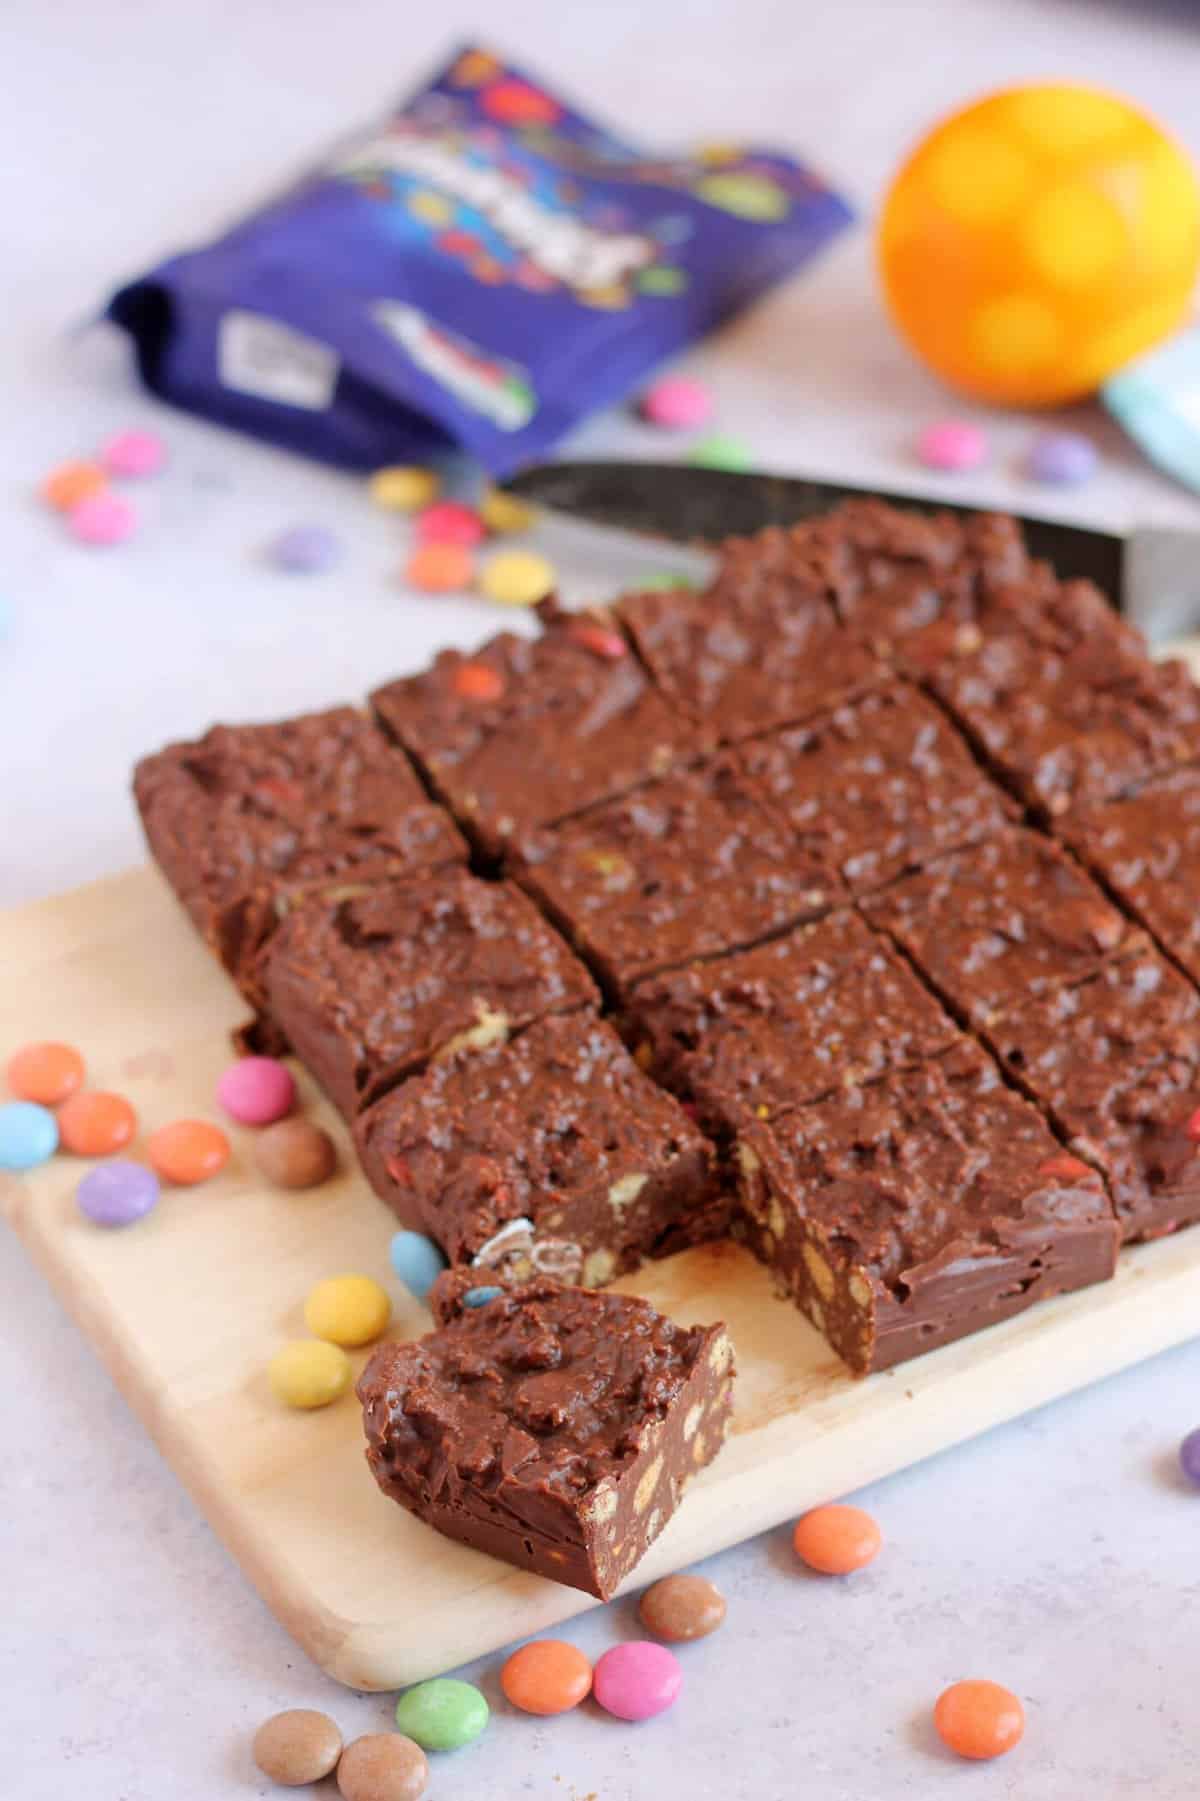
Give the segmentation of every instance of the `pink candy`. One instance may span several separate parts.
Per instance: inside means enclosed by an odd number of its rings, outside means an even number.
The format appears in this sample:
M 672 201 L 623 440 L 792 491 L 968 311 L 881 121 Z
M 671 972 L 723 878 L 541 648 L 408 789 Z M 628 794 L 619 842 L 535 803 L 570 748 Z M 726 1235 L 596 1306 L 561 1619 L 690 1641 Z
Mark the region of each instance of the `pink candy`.
M 593 1697 L 608 1712 L 626 1721 L 641 1721 L 663 1712 L 675 1702 L 682 1688 L 682 1669 L 676 1657 L 662 1645 L 649 1641 L 632 1641 L 615 1646 L 601 1656 L 594 1668 Z
M 713 408 L 710 393 L 700 381 L 684 376 L 668 376 L 654 384 L 641 398 L 640 413 L 647 422 L 666 430 L 691 430 L 704 425 L 712 418 Z
M 486 527 L 476 511 L 463 503 L 447 500 L 437 502 L 421 511 L 416 518 L 416 536 L 421 543 L 451 543 L 470 548 L 481 542 L 486 535 Z
M 119 495 L 102 491 L 80 500 L 70 508 L 67 518 L 70 531 L 81 542 L 96 546 L 105 546 L 120 543 L 132 536 L 137 527 L 137 514 L 131 503 Z
M 918 460 L 927 468 L 947 472 L 960 472 L 975 469 L 986 461 L 988 454 L 987 438 L 981 429 L 967 421 L 944 420 L 927 427 L 917 440 L 916 451 Z
M 103 447 L 99 459 L 107 472 L 114 477 L 142 477 L 157 473 L 164 465 L 167 453 L 164 441 L 156 434 L 147 431 L 131 430 L 114 435 Z
M 287 1115 L 295 1104 L 296 1090 L 292 1074 L 282 1063 L 272 1058 L 251 1056 L 241 1059 L 225 1069 L 217 1084 L 217 1100 L 231 1118 L 242 1124 L 256 1126 L 271 1124 Z

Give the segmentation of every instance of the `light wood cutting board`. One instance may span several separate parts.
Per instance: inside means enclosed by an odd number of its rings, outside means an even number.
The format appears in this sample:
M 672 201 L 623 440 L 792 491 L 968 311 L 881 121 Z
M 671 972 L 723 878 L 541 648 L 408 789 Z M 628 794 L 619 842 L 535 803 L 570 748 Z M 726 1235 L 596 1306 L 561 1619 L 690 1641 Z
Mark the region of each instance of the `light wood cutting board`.
M 163 1452 L 271 1607 L 312 1657 L 334 1677 L 359 1689 L 392 1689 L 443 1670 L 593 1606 L 591 1599 L 448 1542 L 380 1496 L 365 1467 L 358 1409 L 351 1396 L 320 1414 L 289 1413 L 273 1402 L 262 1372 L 283 1339 L 304 1334 L 301 1299 L 316 1278 L 358 1269 L 386 1281 L 395 1299 L 394 1334 L 410 1338 L 428 1328 L 428 1317 L 390 1276 L 386 1249 L 394 1223 L 346 1154 L 337 1180 L 308 1194 L 274 1192 L 255 1176 L 251 1133 L 233 1128 L 234 1158 L 220 1179 L 197 1190 L 167 1192 L 154 1215 L 118 1233 L 91 1227 L 73 1205 L 81 1164 L 61 1156 L 26 1179 L 0 1178 L 3 1210 Z M 1113 1284 L 1048 1303 L 1018 1319 L 866 1382 L 853 1382 L 796 1310 L 774 1298 L 764 1271 L 732 1245 L 688 1253 L 624 1283 L 684 1321 L 726 1319 L 738 1350 L 739 1384 L 732 1438 L 714 1466 L 698 1478 L 630 1586 L 637 1586 L 1193 1335 L 1200 1320 L 1200 1230 L 1127 1255 Z M 156 873 L 143 868 L 7 916 L 0 923 L 0 962 L 5 970 L 0 1051 L 32 1037 L 63 1037 L 85 1050 L 91 1085 L 121 1089 L 135 1101 L 144 1132 L 178 1116 L 213 1112 L 212 1095 L 242 1003 L 203 950 Z M 301 1074 L 305 1103 L 347 1147 L 345 1130 Z

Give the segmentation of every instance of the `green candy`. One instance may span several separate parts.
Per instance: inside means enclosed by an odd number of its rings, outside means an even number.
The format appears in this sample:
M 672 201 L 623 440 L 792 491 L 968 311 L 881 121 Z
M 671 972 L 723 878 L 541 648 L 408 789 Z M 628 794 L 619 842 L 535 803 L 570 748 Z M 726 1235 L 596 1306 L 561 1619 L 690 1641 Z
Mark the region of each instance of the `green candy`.
M 688 577 L 671 572 L 654 572 L 641 577 L 637 585 L 638 589 L 643 592 L 693 589 L 695 585 Z
M 748 471 L 752 466 L 752 458 L 748 449 L 738 439 L 717 435 L 711 435 L 695 443 L 689 451 L 687 461 L 694 466 L 738 472 Z
M 471 1684 L 452 1678 L 439 1678 L 423 1682 L 407 1691 L 396 1704 L 395 1715 L 398 1729 L 427 1751 L 458 1749 L 478 1738 L 488 1723 L 489 1709 L 483 1694 Z

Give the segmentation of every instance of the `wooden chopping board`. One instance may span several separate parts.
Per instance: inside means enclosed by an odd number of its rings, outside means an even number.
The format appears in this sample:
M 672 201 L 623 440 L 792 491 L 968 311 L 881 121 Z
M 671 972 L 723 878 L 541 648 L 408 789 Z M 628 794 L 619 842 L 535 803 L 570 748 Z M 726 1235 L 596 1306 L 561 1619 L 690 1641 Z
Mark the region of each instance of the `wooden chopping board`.
M 199 1189 L 168 1191 L 157 1211 L 133 1228 L 110 1233 L 88 1224 L 73 1204 L 81 1163 L 60 1156 L 26 1178 L 0 1177 L 3 1211 L 208 1519 L 291 1634 L 330 1675 L 358 1689 L 395 1689 L 547 1627 L 595 1604 L 589 1596 L 522 1573 L 441 1537 L 380 1496 L 364 1465 L 359 1411 L 352 1396 L 318 1414 L 289 1413 L 272 1401 L 263 1370 L 282 1340 L 304 1334 L 300 1302 L 315 1279 L 352 1269 L 376 1274 L 393 1292 L 395 1336 L 412 1338 L 428 1328 L 428 1316 L 390 1275 L 386 1248 L 395 1222 L 356 1170 L 343 1126 L 300 1072 L 305 1105 L 333 1131 L 345 1153 L 337 1180 L 306 1194 L 275 1192 L 255 1175 L 251 1132 L 231 1127 L 235 1153 L 221 1178 Z M 1200 1230 L 1128 1254 L 1114 1283 L 1046 1304 L 1017 1319 L 866 1382 L 854 1382 L 796 1310 L 774 1298 L 766 1273 L 736 1246 L 710 1247 L 649 1268 L 624 1283 L 683 1321 L 726 1319 L 738 1351 L 739 1383 L 732 1437 L 714 1466 L 700 1476 L 630 1584 L 638 1586 L 1193 1335 L 1200 1319 Z M 88 1061 L 90 1085 L 120 1089 L 134 1100 L 144 1133 L 178 1116 L 207 1113 L 243 1005 L 201 946 L 156 872 L 142 868 L 6 916 L 0 924 L 4 985 L 2 1044 L 51 1035 L 79 1044 Z

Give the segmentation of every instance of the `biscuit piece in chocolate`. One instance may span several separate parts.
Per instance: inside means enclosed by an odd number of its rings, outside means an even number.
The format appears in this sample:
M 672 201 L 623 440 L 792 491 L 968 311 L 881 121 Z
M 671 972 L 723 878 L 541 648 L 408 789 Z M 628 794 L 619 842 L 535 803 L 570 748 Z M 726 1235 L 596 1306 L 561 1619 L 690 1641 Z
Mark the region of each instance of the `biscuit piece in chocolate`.
M 384 1493 L 448 1536 L 530 1571 L 608 1600 L 673 1514 L 688 1480 L 716 1456 L 727 1430 L 733 1385 L 733 1347 L 723 1326 L 681 1328 L 640 1299 L 533 1279 L 475 1308 L 433 1305 L 449 1322 L 414 1344 L 385 1344 L 375 1352 L 358 1384 L 371 1470 Z
M 590 977 L 524 894 L 510 884 L 481 881 L 459 869 L 370 888 L 336 902 L 310 901 L 290 912 L 271 941 L 265 957 L 264 984 L 270 1015 L 317 1080 L 346 1117 L 434 1057 L 497 1043 L 536 1019 L 590 1005 L 597 997 Z
M 1105 1280 L 1114 1270 L 1119 1232 L 1101 1178 L 1088 1164 L 1060 1149 L 1038 1110 L 1006 1087 L 994 1065 L 975 1045 L 965 1040 L 940 1059 L 793 1110 L 769 1122 L 750 1122 L 739 1132 L 740 1201 L 750 1221 L 749 1242 L 856 1375 L 881 1369 L 1010 1317 L 1040 1299 Z
M 832 899 L 824 870 L 795 849 L 784 826 L 761 799 L 733 755 L 724 754 L 690 771 L 681 771 L 558 826 L 526 837 L 512 858 L 512 872 L 563 929 L 613 993 L 626 993 L 634 981 L 655 971 L 746 946 L 828 910 Z
M 638 1266 L 670 1233 L 682 1238 L 703 1221 L 712 1180 L 707 1143 L 680 1107 L 641 1071 L 609 1025 L 588 1012 L 539 1022 L 512 1041 L 436 1063 L 375 1102 L 356 1122 L 356 1139 L 365 1172 L 373 1187 L 406 1225 L 435 1237 L 452 1264 L 477 1260 L 597 1286 Z
M 249 997 L 259 1000 L 254 975 L 255 960 L 281 914 L 306 895 L 340 885 L 390 880 L 422 869 L 465 861 L 467 848 L 447 813 L 429 804 L 407 760 L 362 713 L 345 706 L 271 725 L 215 726 L 196 742 L 173 744 L 137 764 L 133 789 L 151 852 L 204 938 Z
M 767 1118 L 795 1105 L 930 1059 L 958 1039 L 956 1027 L 884 936 L 872 932 L 852 910 L 840 910 L 822 921 L 746 952 L 650 977 L 633 988 L 625 1012 L 625 1028 L 651 1073 L 675 1093 L 696 1106 L 700 1123 L 723 1137 L 747 1117 Z
M 445 649 L 424 673 L 392 682 L 371 695 L 377 717 L 418 762 L 427 779 L 486 854 L 497 856 L 512 837 L 620 794 L 697 755 L 704 748 L 693 727 L 673 712 L 651 683 L 614 621 L 580 614 L 563 618 L 534 640 L 503 633 L 469 656 Z

